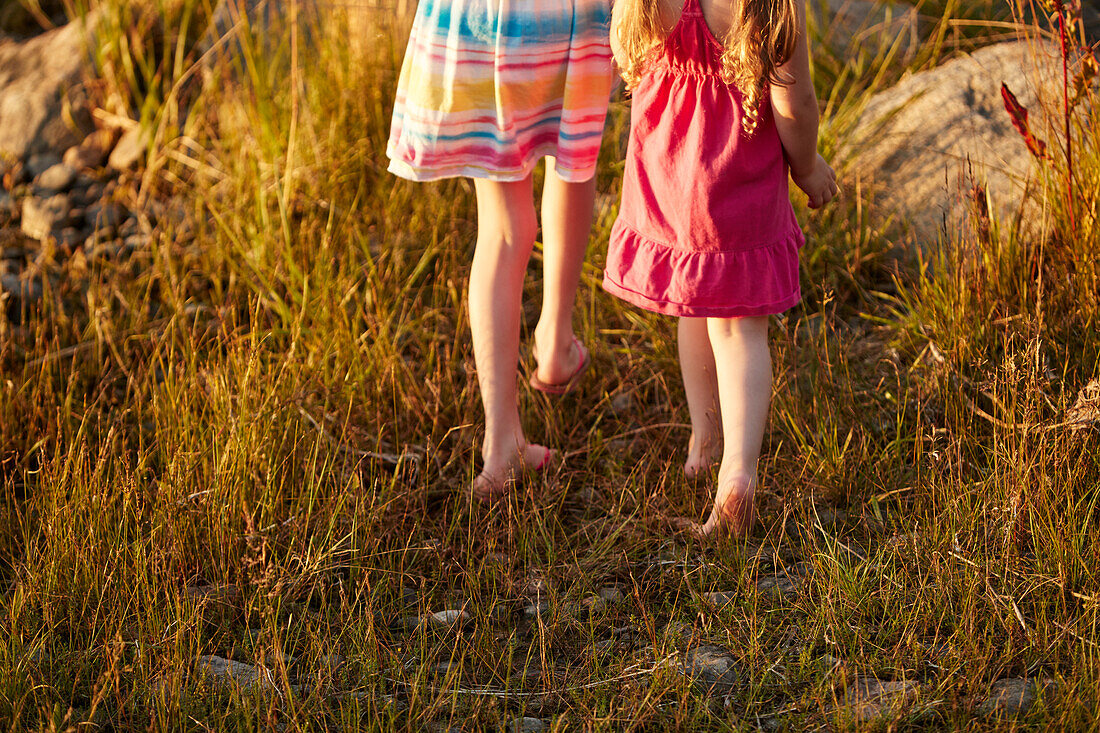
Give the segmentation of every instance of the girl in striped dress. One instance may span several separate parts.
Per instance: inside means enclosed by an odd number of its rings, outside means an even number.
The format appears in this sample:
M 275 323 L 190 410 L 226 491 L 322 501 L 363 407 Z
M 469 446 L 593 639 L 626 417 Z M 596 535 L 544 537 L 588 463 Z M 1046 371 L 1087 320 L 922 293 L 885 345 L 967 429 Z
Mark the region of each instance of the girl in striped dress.
M 475 498 L 490 499 L 505 494 L 519 471 L 545 469 L 555 456 L 551 448 L 527 442 L 519 417 L 516 385 L 523 277 L 538 232 L 531 171 L 542 157 L 548 160 L 542 200 L 543 296 L 541 315 L 533 336 L 536 367 L 528 380 L 533 388 L 558 396 L 570 390 L 589 365 L 589 352 L 573 334 L 572 313 L 591 225 L 595 190 L 594 172 L 612 83 L 609 0 L 420 0 L 399 81 L 387 153 L 392 173 L 418 182 L 463 175 L 474 179 L 478 212 L 478 232 L 469 285 L 470 318 L 475 360 L 486 419 L 482 470 L 470 487 Z

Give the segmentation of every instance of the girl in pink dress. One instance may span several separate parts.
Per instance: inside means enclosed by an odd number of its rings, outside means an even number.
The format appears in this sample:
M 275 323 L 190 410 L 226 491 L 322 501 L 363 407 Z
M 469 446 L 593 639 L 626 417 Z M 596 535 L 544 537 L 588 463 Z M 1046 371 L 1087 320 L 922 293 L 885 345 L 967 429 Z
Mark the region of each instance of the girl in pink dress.
M 707 537 L 721 530 L 740 535 L 751 529 L 758 462 L 771 394 L 771 364 L 767 338 L 768 316 L 788 309 L 800 300 L 797 253 L 804 240 L 788 197 L 788 174 L 808 196 L 811 209 L 822 206 L 838 193 L 834 172 L 817 152 L 818 110 L 811 78 L 802 0 L 620 0 L 613 5 L 611 49 L 632 94 L 631 128 L 619 216 L 612 231 L 604 280 L 604 289 L 640 307 L 679 317 L 679 353 L 692 427 L 684 470 L 690 478 L 709 468 L 722 445 L 717 493 L 705 524 L 687 523 L 696 534 Z

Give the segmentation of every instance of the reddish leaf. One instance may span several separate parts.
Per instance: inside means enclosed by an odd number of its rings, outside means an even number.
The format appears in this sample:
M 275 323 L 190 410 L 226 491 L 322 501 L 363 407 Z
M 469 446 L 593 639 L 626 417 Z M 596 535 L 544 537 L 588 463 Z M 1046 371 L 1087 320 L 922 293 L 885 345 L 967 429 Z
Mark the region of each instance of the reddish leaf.
M 1023 138 L 1030 152 L 1038 158 L 1046 158 L 1046 143 L 1033 135 L 1028 124 L 1028 111 L 1018 100 L 1014 94 L 1010 91 L 1006 84 L 1002 82 L 1001 91 L 1005 106 L 1013 125 Z

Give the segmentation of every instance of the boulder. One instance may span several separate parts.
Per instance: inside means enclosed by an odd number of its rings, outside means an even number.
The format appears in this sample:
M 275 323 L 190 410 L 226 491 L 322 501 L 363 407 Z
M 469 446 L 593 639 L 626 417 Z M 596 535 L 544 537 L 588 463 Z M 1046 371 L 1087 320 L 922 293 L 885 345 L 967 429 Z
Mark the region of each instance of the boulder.
M 75 21 L 24 41 L 0 40 L 0 154 L 20 160 L 36 153 L 62 150 L 81 141 L 92 128 L 91 119 L 81 81 L 87 61 L 88 27 L 83 21 Z
M 949 233 L 968 227 L 973 206 L 970 191 L 979 182 L 992 202 L 991 214 L 1010 224 L 1020 210 L 1023 193 L 1035 161 L 1006 111 L 1000 92 L 1004 81 L 1029 111 L 1032 130 L 1051 144 L 1057 145 L 1041 113 L 1039 90 L 1061 88 L 1054 84 L 1056 66 L 1053 46 L 1022 41 L 992 45 L 931 70 L 909 75 L 892 88 L 872 97 L 845 145 L 845 155 L 851 157 L 853 175 L 886 209 L 908 224 L 912 241 L 922 247 L 935 242 L 947 226 Z
M 988 695 L 978 703 L 977 709 L 981 714 L 989 716 L 1013 716 L 1026 713 L 1042 695 L 1053 693 L 1058 686 L 1052 678 L 1029 679 L 1017 678 L 1010 678 L 994 681 Z

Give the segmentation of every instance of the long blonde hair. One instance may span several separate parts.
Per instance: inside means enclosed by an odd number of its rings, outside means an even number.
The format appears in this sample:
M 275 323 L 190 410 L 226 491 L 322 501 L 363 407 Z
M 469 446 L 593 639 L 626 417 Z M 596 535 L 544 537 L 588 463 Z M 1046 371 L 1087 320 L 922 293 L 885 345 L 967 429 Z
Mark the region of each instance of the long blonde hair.
M 795 3 L 801 0 L 730 0 L 740 5 L 739 22 L 732 23 L 723 43 L 721 76 L 725 82 L 734 84 L 743 96 L 742 128 L 750 136 L 757 127 L 764 92 L 768 84 L 786 85 L 791 81 L 783 78 L 778 69 L 791 58 L 794 52 L 798 34 L 798 11 Z M 640 77 L 644 67 L 666 36 L 660 17 L 659 0 L 615 0 L 624 6 L 617 30 L 625 65 L 620 71 L 628 87 L 632 89 Z

